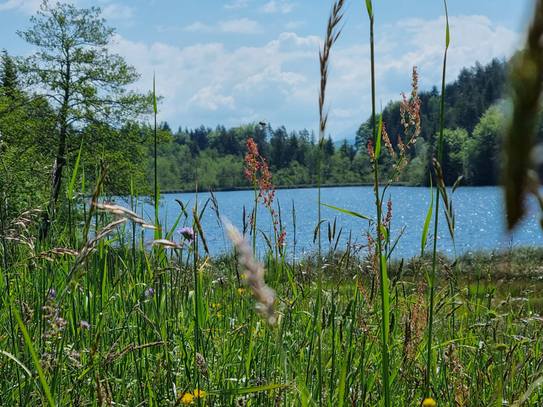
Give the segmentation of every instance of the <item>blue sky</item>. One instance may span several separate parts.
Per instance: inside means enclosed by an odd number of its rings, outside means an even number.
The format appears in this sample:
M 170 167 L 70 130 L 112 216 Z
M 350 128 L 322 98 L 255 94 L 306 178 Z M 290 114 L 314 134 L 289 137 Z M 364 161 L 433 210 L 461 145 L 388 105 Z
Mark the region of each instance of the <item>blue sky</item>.
M 108 25 L 116 28 L 115 44 L 109 50 L 124 57 L 142 76 L 133 88 L 145 93 L 152 88 L 152 78 L 155 71 L 157 93 L 164 97 L 158 120 L 168 122 L 173 129 L 204 125 L 214 128 L 219 124 L 230 127 L 265 119 L 275 127 L 283 124 L 289 130 L 318 130 L 319 47 L 325 34 L 327 21 L 333 2 L 317 0 L 101 0 L 95 1 L 78 0 L 70 2 L 81 8 L 99 6 Z M 409 93 L 413 65 L 418 66 L 420 88 L 426 90 L 440 84 L 445 37 L 444 5 L 441 0 L 374 0 L 376 54 L 377 98 L 384 104 L 400 98 L 400 92 Z M 462 68 L 474 65 L 476 61 L 486 64 L 494 58 L 509 57 L 521 43 L 533 5 L 531 0 L 448 0 L 451 38 L 448 60 L 447 81 L 453 81 Z M 368 118 L 371 110 L 369 64 L 369 24 L 364 0 L 347 1 L 344 30 L 333 48 L 326 99 L 329 109 L 328 132 L 336 139 L 355 129 Z M 39 7 L 41 0 L 0 0 L 0 48 L 7 49 L 10 54 L 26 56 L 34 50 L 15 33 L 30 27 L 29 19 Z

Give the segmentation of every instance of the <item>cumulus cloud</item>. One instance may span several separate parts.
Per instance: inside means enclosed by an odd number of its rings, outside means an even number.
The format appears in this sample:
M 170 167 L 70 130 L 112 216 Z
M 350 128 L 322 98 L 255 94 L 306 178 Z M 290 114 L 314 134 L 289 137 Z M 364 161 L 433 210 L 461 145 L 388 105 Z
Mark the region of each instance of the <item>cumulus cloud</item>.
M 247 18 L 242 18 L 240 19 L 229 20 L 225 21 L 221 20 L 215 25 L 207 25 L 197 21 L 190 25 L 185 27 L 185 30 L 190 31 L 217 32 L 232 33 L 249 34 L 260 33 L 262 30 L 257 21 L 251 20 Z
M 224 5 L 223 8 L 228 9 L 235 9 L 240 8 L 247 7 L 248 3 L 251 0 L 237 0 L 233 3 Z
M 285 24 L 286 29 L 291 30 L 302 27 L 303 26 L 306 24 L 306 21 L 290 21 Z
M 259 11 L 263 13 L 278 13 L 276 12 L 284 13 L 288 13 L 292 11 L 294 6 L 294 4 L 286 2 L 287 1 L 281 1 L 278 3 L 273 0 L 268 3 L 264 5 L 259 8 Z
M 234 100 L 232 96 L 225 96 L 218 94 L 223 87 L 220 85 L 215 85 L 201 88 L 188 102 L 188 104 L 194 103 L 198 106 L 205 109 L 210 110 L 217 110 L 219 106 L 233 108 Z
M 316 36 L 300 36 L 292 32 L 283 32 L 273 40 L 256 46 L 227 47 L 219 42 L 192 45 L 181 48 L 162 43 L 146 45 L 118 38 L 111 51 L 122 55 L 143 74 L 137 89 L 146 92 L 152 87 L 152 74 L 156 70 L 157 92 L 165 97 L 161 106 L 160 120 L 167 120 L 173 127 L 179 124 L 190 127 L 204 125 L 212 127 L 219 123 L 229 127 L 265 118 L 273 125 L 285 125 L 288 130 L 316 129 L 318 124 L 318 94 L 319 76 L 318 49 L 323 40 Z M 379 44 L 376 56 L 377 98 L 383 102 L 383 107 L 391 100 L 400 99 L 400 92 L 410 92 L 412 66 L 418 64 L 421 89 L 427 89 L 440 83 L 444 48 L 444 18 L 432 20 L 407 19 L 381 29 L 384 33 L 377 33 Z M 339 41 L 332 51 L 326 99 L 330 111 L 327 131 L 333 135 L 367 120 L 371 110 L 369 44 L 362 42 L 343 45 Z M 510 56 L 519 38 L 517 34 L 480 16 L 459 16 L 450 18 L 451 40 L 448 63 L 448 81 L 454 80 L 462 68 L 474 65 L 477 60 L 486 65 L 493 57 Z M 224 32 L 226 25 L 216 24 L 214 32 Z M 194 29 L 209 29 L 203 25 Z
M 119 4 L 111 4 L 103 9 L 102 16 L 107 19 L 117 19 L 128 20 L 133 18 L 134 8 Z
M 19 10 L 27 14 L 31 15 L 36 13 L 40 8 L 41 3 L 42 5 L 42 0 L 9 0 L 0 4 L 0 11 L 7 10 Z
M 440 86 L 445 42 L 445 17 L 432 20 L 425 20 L 418 18 L 401 20 L 394 25 L 385 28 L 383 33 L 376 36 L 380 39 L 376 51 L 376 92 L 384 107 L 390 100 L 399 100 L 401 92 L 410 93 L 411 74 L 413 66 L 418 66 L 419 78 L 419 87 L 428 90 L 434 85 Z M 332 105 L 329 120 L 329 129 L 344 127 L 350 123 L 349 118 L 361 122 L 367 118 L 370 110 L 370 79 L 369 44 L 356 44 L 345 48 L 332 50 L 331 65 L 327 96 Z M 486 16 L 454 16 L 449 19 L 451 42 L 448 52 L 447 69 L 447 82 L 455 81 L 462 68 L 474 66 L 478 62 L 484 65 L 496 57 L 501 58 L 511 56 L 520 39 L 519 34 L 493 23 Z M 361 108 L 352 110 L 353 105 Z

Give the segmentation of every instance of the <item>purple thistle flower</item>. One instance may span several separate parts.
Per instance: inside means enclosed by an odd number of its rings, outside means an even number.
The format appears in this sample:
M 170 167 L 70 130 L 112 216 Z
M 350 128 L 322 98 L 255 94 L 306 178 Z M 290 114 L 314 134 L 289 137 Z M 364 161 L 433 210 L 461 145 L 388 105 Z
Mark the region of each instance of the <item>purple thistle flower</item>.
M 153 288 L 150 288 L 145 291 L 145 296 L 147 297 L 151 297 L 149 296 L 153 295 L 154 291 Z
M 80 322 L 81 328 L 84 328 L 88 330 L 90 329 L 90 325 L 89 323 L 85 321 L 82 321 Z
M 179 228 L 178 232 L 186 241 L 187 239 L 189 243 L 192 243 L 194 240 L 194 231 L 192 228 L 188 227 L 185 227 L 180 229 Z
M 49 289 L 47 297 L 50 300 L 55 300 L 56 298 L 56 291 L 53 289 Z

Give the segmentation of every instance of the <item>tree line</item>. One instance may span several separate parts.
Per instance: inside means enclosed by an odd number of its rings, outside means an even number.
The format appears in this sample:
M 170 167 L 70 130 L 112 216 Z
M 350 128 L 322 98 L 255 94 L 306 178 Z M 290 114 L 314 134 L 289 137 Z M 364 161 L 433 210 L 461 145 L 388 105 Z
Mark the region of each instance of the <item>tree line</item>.
M 283 126 L 274 127 L 253 123 L 227 129 L 220 124 L 214 129 L 203 126 L 193 129 L 181 128 L 174 132 L 166 122 L 159 128 L 164 135 L 162 144 L 158 146 L 158 177 L 161 190 L 188 190 L 193 189 L 197 178 L 200 189 L 250 187 L 250 182 L 243 177 L 245 142 L 249 137 L 254 139 L 273 174 L 275 186 L 295 186 L 316 184 L 319 153 L 319 147 L 314 133 L 307 130 L 288 130 Z M 505 120 L 505 107 L 504 96 L 508 62 L 495 59 L 485 66 L 478 63 L 473 67 L 463 69 L 456 80 L 446 86 L 443 162 L 446 183 L 451 186 L 461 174 L 464 178 L 463 185 L 494 185 L 498 184 L 501 162 L 500 149 Z M 329 136 L 324 142 L 321 160 L 323 185 L 372 183 L 372 166 L 369 160 L 367 145 L 372 136 L 371 117 L 359 126 L 354 145 L 345 140 L 337 147 Z M 431 90 L 420 92 L 421 132 L 417 142 L 408 150 L 409 162 L 399 181 L 408 185 L 429 185 L 431 157 L 436 154 L 440 121 L 440 93 L 435 85 Z M 400 114 L 400 101 L 390 101 L 383 111 L 383 119 L 393 146 L 397 149 L 398 136 L 403 136 L 404 129 Z M 392 159 L 383 153 L 380 159 L 381 169 L 392 171 Z M 153 182 L 152 161 L 149 161 L 149 182 Z

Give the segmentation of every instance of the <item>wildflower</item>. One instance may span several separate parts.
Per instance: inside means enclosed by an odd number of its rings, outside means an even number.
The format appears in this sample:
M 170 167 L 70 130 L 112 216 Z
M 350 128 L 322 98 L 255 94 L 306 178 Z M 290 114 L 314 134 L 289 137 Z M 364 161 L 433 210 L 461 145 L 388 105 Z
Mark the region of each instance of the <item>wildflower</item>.
M 205 393 L 206 392 L 198 389 L 195 389 L 194 392 L 194 396 L 198 398 L 200 398 L 204 396 Z
M 431 398 L 425 398 L 422 403 L 421 406 L 424 407 L 436 407 L 437 404 L 436 401 Z
M 192 243 L 194 240 L 194 231 L 192 228 L 188 227 L 186 227 L 179 229 L 178 232 L 182 237 L 190 243 Z
M 154 292 L 153 288 L 150 288 L 145 291 L 145 296 L 148 297 L 152 296 Z
M 84 328 L 88 330 L 90 329 L 90 325 L 89 323 L 85 321 L 81 321 L 80 324 L 81 328 Z
M 240 278 L 241 277 L 243 279 L 247 279 L 247 275 L 245 274 L 241 274 Z
M 373 143 L 370 139 L 367 146 L 370 157 L 370 162 L 372 162 L 372 164 L 375 160 L 375 154 L 373 146 Z
M 188 393 L 184 394 L 181 400 L 182 403 L 188 404 L 192 403 L 192 401 L 194 397 L 192 394 Z
M 385 143 L 385 146 L 389 149 L 390 153 L 390 154 L 394 159 L 396 154 L 390 141 L 388 134 L 386 130 L 385 123 L 382 123 L 382 138 Z
M 259 156 L 257 145 L 251 137 L 246 142 L 247 147 L 249 151 L 245 154 L 245 162 L 247 166 L 244 171 L 246 178 L 252 182 L 258 183 L 258 180 L 256 176 L 257 172 L 260 168 L 260 164 L 257 159 Z
M 54 289 L 50 289 L 48 292 L 48 294 L 47 298 L 50 300 L 55 300 L 56 298 L 56 291 Z

